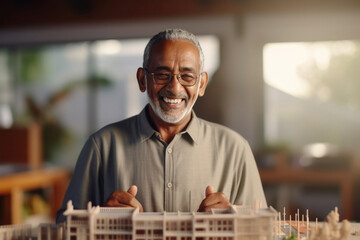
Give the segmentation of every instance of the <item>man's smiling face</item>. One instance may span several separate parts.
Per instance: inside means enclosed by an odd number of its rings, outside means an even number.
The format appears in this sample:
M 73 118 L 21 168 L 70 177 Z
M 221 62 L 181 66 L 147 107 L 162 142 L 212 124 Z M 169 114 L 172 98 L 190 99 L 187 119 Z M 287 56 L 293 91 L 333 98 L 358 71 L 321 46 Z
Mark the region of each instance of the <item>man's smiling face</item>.
M 153 80 L 153 76 L 149 73 L 145 71 L 147 82 L 145 83 L 151 109 L 156 116 L 166 123 L 175 124 L 184 121 L 189 121 L 191 116 L 191 111 L 193 106 L 196 101 L 198 96 L 202 96 L 204 93 L 207 81 L 202 80 L 200 70 L 200 62 L 198 50 L 194 44 L 188 41 L 178 40 L 164 40 L 154 44 L 151 50 L 150 55 L 149 64 L 147 68 L 150 73 L 155 72 L 160 73 L 165 72 L 175 74 L 182 72 L 190 72 L 200 76 L 194 86 L 185 87 L 180 84 L 176 76 L 174 76 L 167 84 L 163 85 L 156 84 Z

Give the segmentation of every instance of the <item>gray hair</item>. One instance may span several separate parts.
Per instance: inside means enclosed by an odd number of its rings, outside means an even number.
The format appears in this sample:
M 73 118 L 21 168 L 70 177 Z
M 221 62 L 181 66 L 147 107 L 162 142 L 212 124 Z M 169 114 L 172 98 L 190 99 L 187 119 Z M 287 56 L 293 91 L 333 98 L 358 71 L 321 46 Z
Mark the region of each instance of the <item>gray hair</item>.
M 144 52 L 143 61 L 143 68 L 147 68 L 149 63 L 151 48 L 152 50 L 153 45 L 159 41 L 164 40 L 183 40 L 188 41 L 194 44 L 197 48 L 199 52 L 200 65 L 200 69 L 201 73 L 203 71 L 204 61 L 204 55 L 198 39 L 195 35 L 185 30 L 181 29 L 166 29 L 166 30 L 159 33 L 152 37 L 145 48 Z

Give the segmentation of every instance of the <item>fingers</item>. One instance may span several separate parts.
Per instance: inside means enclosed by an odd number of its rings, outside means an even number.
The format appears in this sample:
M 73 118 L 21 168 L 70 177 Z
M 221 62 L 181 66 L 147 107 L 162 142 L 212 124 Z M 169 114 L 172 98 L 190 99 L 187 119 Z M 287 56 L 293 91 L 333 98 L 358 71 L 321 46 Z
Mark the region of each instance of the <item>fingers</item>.
M 211 208 L 229 208 L 232 206 L 231 205 L 224 193 L 220 192 L 215 192 L 214 188 L 212 186 L 208 186 L 206 189 L 206 196 L 204 200 L 201 203 L 198 210 L 200 212 L 206 212 L 211 211 Z
M 128 190 L 127 192 L 131 194 L 131 195 L 135 197 L 137 193 L 138 189 L 136 185 L 132 185 Z
M 213 209 L 227 209 L 231 207 L 230 203 L 229 205 L 221 203 L 217 203 L 219 204 L 215 204 L 210 206 L 203 206 L 201 210 L 198 212 L 210 212 L 212 208 Z
M 140 212 L 143 212 L 143 208 L 141 204 L 135 197 L 137 193 L 137 187 L 134 185 L 127 190 L 129 191 L 116 191 L 112 193 L 105 204 L 106 207 L 134 207 L 134 208 L 138 207 Z
M 217 192 L 210 195 L 203 200 L 200 205 L 198 211 L 202 212 L 206 211 L 210 211 L 211 208 L 230 208 L 231 206 L 231 205 L 224 193 L 220 192 Z
M 206 191 L 206 197 L 207 197 L 211 194 L 215 193 L 215 191 L 213 187 L 214 186 L 209 186 L 211 185 L 207 186 Z

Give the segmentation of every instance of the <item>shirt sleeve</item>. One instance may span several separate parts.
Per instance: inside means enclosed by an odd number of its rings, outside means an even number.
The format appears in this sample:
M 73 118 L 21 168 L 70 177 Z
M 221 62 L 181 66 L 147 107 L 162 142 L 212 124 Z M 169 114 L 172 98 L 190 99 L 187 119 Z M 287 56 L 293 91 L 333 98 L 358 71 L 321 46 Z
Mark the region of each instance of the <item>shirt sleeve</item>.
M 93 137 L 90 137 L 85 144 L 80 154 L 78 159 L 69 185 L 66 193 L 61 207 L 58 211 L 56 217 L 56 223 L 64 222 L 66 218 L 63 214 L 66 209 L 67 203 L 71 199 L 75 209 L 85 209 L 89 201 L 91 201 L 93 205 L 102 205 L 101 201 L 102 197 L 101 183 L 100 170 L 100 156 L 98 148 Z
M 235 203 L 237 205 L 245 205 L 249 206 L 254 204 L 256 200 L 261 202 L 261 207 L 267 207 L 267 204 L 259 174 L 257 166 L 253 155 L 249 145 L 247 141 L 245 141 L 245 145 L 244 150 L 242 153 L 240 161 L 241 163 L 238 176 L 238 186 Z

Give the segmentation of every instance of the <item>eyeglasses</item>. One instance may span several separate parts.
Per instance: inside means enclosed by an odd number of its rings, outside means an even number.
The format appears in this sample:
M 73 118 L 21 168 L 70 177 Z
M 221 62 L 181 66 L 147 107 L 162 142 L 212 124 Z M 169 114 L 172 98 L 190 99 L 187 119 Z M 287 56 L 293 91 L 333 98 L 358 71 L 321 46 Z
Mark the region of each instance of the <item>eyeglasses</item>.
M 175 76 L 179 83 L 183 86 L 194 86 L 196 83 L 201 74 L 197 75 L 195 73 L 191 72 L 181 72 L 177 74 L 173 74 L 173 73 L 167 71 L 163 71 L 151 72 L 146 68 L 144 68 L 146 72 L 152 75 L 153 81 L 157 84 L 161 85 L 165 85 L 167 84 L 172 80 L 173 76 Z

